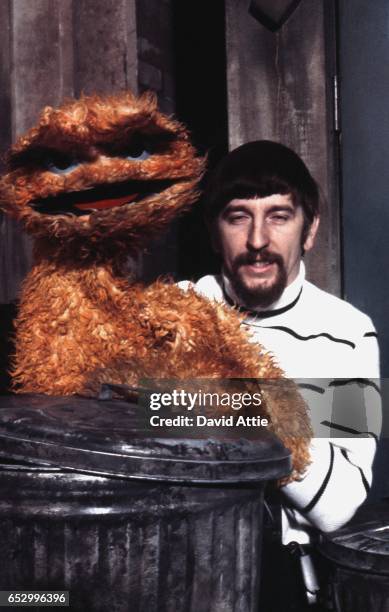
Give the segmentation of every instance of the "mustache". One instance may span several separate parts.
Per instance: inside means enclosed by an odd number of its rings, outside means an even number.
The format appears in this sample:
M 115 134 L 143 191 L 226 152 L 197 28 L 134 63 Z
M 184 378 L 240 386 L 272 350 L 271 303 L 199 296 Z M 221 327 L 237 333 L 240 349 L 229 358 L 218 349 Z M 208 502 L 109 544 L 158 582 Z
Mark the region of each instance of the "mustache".
M 270 264 L 276 263 L 279 267 L 283 267 L 284 264 L 282 256 L 276 253 L 274 253 L 266 249 L 257 252 L 251 251 L 237 255 L 233 263 L 233 267 L 235 272 L 241 265 L 249 265 L 258 262 Z

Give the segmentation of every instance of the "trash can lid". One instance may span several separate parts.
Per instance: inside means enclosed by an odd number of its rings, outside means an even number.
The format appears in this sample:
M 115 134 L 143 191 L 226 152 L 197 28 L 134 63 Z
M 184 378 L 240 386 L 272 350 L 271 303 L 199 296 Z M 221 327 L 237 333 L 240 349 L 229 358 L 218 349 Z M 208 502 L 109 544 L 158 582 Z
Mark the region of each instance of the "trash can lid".
M 345 527 L 331 533 L 324 534 L 319 549 L 323 555 L 337 564 L 360 571 L 389 575 L 389 501 L 376 504 L 366 504 Z
M 178 427 L 170 428 L 150 426 L 150 414 L 138 405 L 119 400 L 102 401 L 71 396 L 67 397 L 56 397 L 28 394 L 0 396 L 0 457 L 43 465 L 48 465 L 90 473 L 153 480 L 196 483 L 227 483 L 234 482 L 251 483 L 279 478 L 289 473 L 291 468 L 290 454 L 276 436 L 263 427 L 245 427 L 244 432 L 236 427 L 226 429 L 206 427 Z

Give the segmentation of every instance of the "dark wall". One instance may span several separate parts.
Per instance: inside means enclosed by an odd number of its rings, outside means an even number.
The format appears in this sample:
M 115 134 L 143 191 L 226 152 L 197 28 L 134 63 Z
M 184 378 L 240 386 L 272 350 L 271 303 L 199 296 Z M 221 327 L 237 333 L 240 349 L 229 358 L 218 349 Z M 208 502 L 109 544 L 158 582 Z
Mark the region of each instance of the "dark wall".
M 227 99 L 226 77 L 225 0 L 199 0 L 195 2 L 183 2 L 179 0 L 138 0 L 137 5 L 137 20 L 139 69 L 139 86 L 141 90 L 151 88 L 157 91 L 162 109 L 172 113 L 188 127 L 194 144 L 200 155 L 207 155 L 208 161 L 207 166 L 210 170 L 228 150 Z M 168 232 L 153 244 L 142 258 L 141 269 L 143 279 L 147 281 L 161 275 L 169 274 L 178 279 L 197 278 L 220 267 L 213 252 L 203 218 L 201 197 L 192 210 L 171 226 Z
M 388 75 L 389 57 L 389 3 L 385 0 L 375 0 L 373 4 L 362 0 L 340 0 L 340 47 L 343 191 L 344 277 L 345 294 L 347 299 L 372 317 L 379 331 L 382 355 L 382 374 L 389 377 L 389 326 L 388 319 L 389 297 L 389 242 L 388 238 L 389 218 L 389 83 Z
M 389 5 L 387 0 L 376 0 L 372 3 L 365 0 L 339 0 L 339 23 L 341 92 L 343 199 L 344 275 L 345 298 L 372 317 L 378 331 L 381 354 L 381 364 L 382 376 L 389 377 L 389 326 L 388 321 L 389 299 L 389 239 L 389 81 L 388 77 L 389 55 Z M 389 388 L 385 382 L 383 395 L 384 439 L 380 447 L 376 464 L 377 475 L 374 492 L 376 496 L 389 495 L 387 469 L 389 458 L 389 420 L 386 407 L 389 401 Z
M 207 167 L 210 171 L 215 165 L 228 151 L 227 86 L 226 74 L 225 5 L 224 0 L 199 0 L 195 2 L 182 2 L 182 0 L 172 0 L 173 18 L 176 97 L 176 116 L 187 125 L 192 135 L 193 142 L 201 155 L 207 155 Z M 207 230 L 203 221 L 202 198 L 179 223 L 178 240 L 179 249 L 178 272 L 179 278 L 196 278 L 206 273 L 218 270 L 219 266 L 211 246 Z
M 138 65 L 139 90 L 152 89 L 158 93 L 160 106 L 165 112 L 172 113 L 188 127 L 194 144 L 201 155 L 208 155 L 208 169 L 212 167 L 228 150 L 224 8 L 224 0 L 199 0 L 195 2 L 183 2 L 179 0 L 137 0 Z M 169 274 L 178 279 L 195 278 L 218 268 L 202 218 L 202 204 L 201 199 L 185 216 L 171 226 L 167 233 L 154 243 L 142 257 L 141 264 L 142 278 L 147 281 L 161 275 Z
M 136 0 L 136 21 L 138 56 L 138 86 L 140 91 L 152 90 L 157 93 L 161 110 L 167 113 L 173 113 L 175 109 L 175 83 L 174 72 L 172 6 L 171 0 Z
M 173 33 L 171 0 L 136 0 L 136 26 L 138 62 L 137 67 L 138 87 L 140 92 L 147 90 L 151 90 L 157 93 L 160 108 L 169 115 L 175 112 L 175 84 L 173 46 Z M 179 256 L 177 242 L 177 224 L 173 223 L 165 233 L 148 245 L 148 250 L 139 257 L 137 267 L 138 275 L 145 281 L 153 280 L 157 277 L 175 273 Z

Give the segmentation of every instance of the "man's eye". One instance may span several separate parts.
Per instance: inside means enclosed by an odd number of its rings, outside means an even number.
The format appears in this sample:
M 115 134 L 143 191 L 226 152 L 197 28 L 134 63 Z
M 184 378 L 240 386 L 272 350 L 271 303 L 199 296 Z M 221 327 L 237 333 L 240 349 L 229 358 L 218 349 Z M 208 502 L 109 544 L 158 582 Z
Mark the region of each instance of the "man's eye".
M 247 219 L 247 215 L 245 215 L 241 213 L 242 214 L 237 214 L 229 215 L 227 218 L 228 222 L 231 223 L 238 223 L 243 222 Z
M 286 214 L 282 214 L 278 213 L 279 214 L 275 214 L 271 215 L 270 219 L 273 221 L 281 223 L 285 222 L 289 220 L 290 216 Z

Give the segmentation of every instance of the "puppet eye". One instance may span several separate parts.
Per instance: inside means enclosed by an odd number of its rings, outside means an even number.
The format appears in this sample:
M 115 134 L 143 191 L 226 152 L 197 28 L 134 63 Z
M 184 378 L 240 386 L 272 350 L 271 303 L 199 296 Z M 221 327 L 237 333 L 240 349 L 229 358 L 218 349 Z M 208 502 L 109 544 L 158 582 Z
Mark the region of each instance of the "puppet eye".
M 132 161 L 141 161 L 145 160 L 149 158 L 151 154 L 149 148 L 146 143 L 144 138 L 140 135 L 136 134 L 132 138 L 130 143 L 125 147 L 121 154 L 125 158 Z
M 71 172 L 81 164 L 69 156 L 58 152 L 53 152 L 44 160 L 44 164 L 47 170 L 53 173 L 58 175 L 67 174 Z
M 71 172 L 81 164 L 77 163 L 74 163 L 65 168 L 61 168 L 52 163 L 51 164 L 47 164 L 47 170 L 56 174 L 60 175 L 67 174 Z
M 149 158 L 150 157 L 150 153 L 144 149 L 141 151 L 133 151 L 129 152 L 126 156 L 126 159 L 130 160 L 139 161 L 145 160 Z

